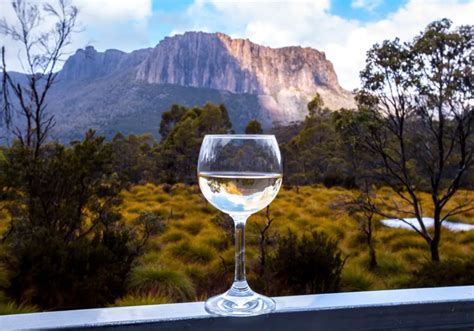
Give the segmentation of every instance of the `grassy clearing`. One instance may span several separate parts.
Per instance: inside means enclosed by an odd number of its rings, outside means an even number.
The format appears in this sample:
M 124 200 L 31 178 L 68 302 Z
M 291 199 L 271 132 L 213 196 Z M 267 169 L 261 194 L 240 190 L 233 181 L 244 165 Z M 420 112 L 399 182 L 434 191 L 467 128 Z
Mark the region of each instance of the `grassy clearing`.
M 125 222 L 130 224 L 144 212 L 158 213 L 165 221 L 164 230 L 150 239 L 143 255 L 134 269 L 129 280 L 129 293 L 113 304 L 114 306 L 152 304 L 201 300 L 227 289 L 232 280 L 234 256 L 233 245 L 228 229 L 218 226 L 216 220 L 221 214 L 202 197 L 198 187 L 178 184 L 165 192 L 160 185 L 147 184 L 134 186 L 130 190 L 122 192 L 123 202 L 119 208 Z M 345 211 L 338 207 L 336 202 L 358 192 L 336 188 L 316 187 L 300 187 L 299 192 L 290 188 L 283 188 L 271 206 L 271 217 L 275 219 L 269 231 L 270 242 L 275 245 L 279 234 L 285 234 L 288 229 L 301 233 L 319 230 L 339 240 L 339 247 L 347 257 L 342 276 L 342 291 L 374 290 L 407 287 L 411 276 L 420 263 L 428 261 L 430 256 L 427 244 L 420 237 L 410 230 L 388 228 L 375 221 L 375 242 L 379 267 L 376 271 L 368 271 L 369 257 L 367 245 L 358 225 Z M 456 233 L 443 229 L 440 251 L 442 259 L 472 257 L 474 252 L 474 231 Z M 247 253 L 248 279 L 258 287 L 259 241 L 260 230 L 265 223 L 265 214 L 262 212 L 251 217 L 247 227 Z M 14 305 L 3 300 L 0 291 L 0 313 L 32 312 L 37 308 Z M 382 188 L 377 193 L 377 200 L 381 203 L 400 202 L 390 189 Z M 474 212 L 456 216 L 457 221 L 474 224 Z M 425 216 L 431 216 L 430 195 L 422 195 Z M 451 203 L 461 202 L 467 198 L 474 198 L 474 192 L 461 192 Z M 8 223 L 8 214 L 0 209 L 0 232 Z M 0 268 L 0 284 L 2 281 L 2 272 Z
M 401 229 L 391 229 L 376 222 L 375 238 L 379 268 L 375 271 L 369 271 L 367 267 L 369 262 L 368 251 L 364 237 L 361 233 L 356 222 L 334 203 L 346 196 L 355 195 L 357 192 L 336 188 L 317 187 L 301 187 L 298 194 L 295 189 L 283 188 L 271 206 L 271 215 L 275 220 L 270 231 L 270 236 L 274 238 L 290 229 L 299 232 L 323 231 L 330 236 L 339 240 L 339 247 L 348 258 L 342 276 L 342 291 L 353 291 L 398 288 L 405 286 L 415 268 L 422 262 L 428 261 L 430 255 L 426 242 L 412 231 Z M 130 222 L 142 212 L 153 211 L 165 217 L 166 221 L 165 231 L 150 240 L 147 253 L 142 258 L 138 270 L 157 263 L 166 270 L 172 270 L 182 276 L 186 288 L 190 289 L 193 283 L 195 290 L 193 299 L 190 290 L 186 296 L 172 295 L 173 300 L 198 299 L 213 293 L 213 284 L 207 284 L 206 280 L 226 273 L 231 275 L 233 271 L 233 245 L 224 229 L 220 228 L 211 220 L 220 214 L 200 195 L 198 187 L 191 187 L 180 184 L 174 185 L 169 193 L 164 192 L 160 186 L 149 184 L 134 187 L 129 191 L 122 192 L 123 202 L 121 210 L 126 221 Z M 467 258 L 474 253 L 474 232 L 454 233 L 444 229 L 441 250 L 442 258 L 461 257 Z M 255 268 L 258 264 L 259 253 L 258 248 L 259 230 L 264 223 L 265 217 L 264 212 L 251 216 L 247 229 L 247 260 L 249 279 L 258 279 Z M 380 203 L 400 202 L 390 189 L 382 188 L 377 193 L 377 198 Z M 450 205 L 474 197 L 474 192 L 461 192 Z M 474 224 L 474 212 L 457 216 L 457 221 Z M 422 195 L 426 216 L 430 216 L 431 211 L 429 195 Z M 231 278 L 227 275 L 220 286 L 225 289 L 230 284 Z

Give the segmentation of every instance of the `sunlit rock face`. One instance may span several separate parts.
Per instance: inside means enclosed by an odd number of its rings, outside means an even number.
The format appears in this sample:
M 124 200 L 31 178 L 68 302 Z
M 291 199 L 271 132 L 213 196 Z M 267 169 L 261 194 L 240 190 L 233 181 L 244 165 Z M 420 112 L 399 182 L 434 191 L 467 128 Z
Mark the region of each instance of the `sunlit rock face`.
M 276 49 L 262 46 L 243 39 L 233 39 L 222 33 L 188 32 L 181 35 L 166 38 L 153 48 L 141 49 L 128 53 L 113 49 L 100 52 L 90 46 L 76 51 L 65 63 L 47 97 L 47 112 L 54 115 L 56 124 L 53 134 L 54 138 L 66 142 L 80 138 L 90 127 L 109 138 L 121 131 L 124 135 L 150 133 L 158 137 L 158 128 L 162 113 L 170 108 L 173 103 L 190 107 L 201 106 L 207 102 L 226 105 L 235 132 L 243 132 L 249 120 L 258 119 L 265 129 L 278 124 L 283 125 L 304 119 L 307 114 L 307 103 L 319 92 L 329 109 L 350 108 L 355 107 L 353 95 L 340 87 L 332 65 L 323 52 L 311 48 L 287 47 Z M 11 73 L 17 83 L 26 81 L 25 74 Z M 0 126 L 0 137 L 10 135 L 7 130 Z M 20 124 L 22 117 L 14 118 Z
M 285 123 L 303 119 L 306 114 L 306 105 L 316 92 L 321 94 L 327 106 L 332 109 L 355 107 L 352 94 L 340 88 L 332 63 L 327 60 L 324 53 L 311 48 L 289 47 L 275 49 L 258 45 L 246 39 L 233 39 L 221 33 L 188 32 L 184 34 L 166 38 L 155 47 L 149 57 L 139 65 L 136 78 L 151 83 L 165 83 L 185 86 L 202 87 L 224 90 L 236 93 L 246 93 L 259 95 L 262 107 L 271 114 L 272 120 Z

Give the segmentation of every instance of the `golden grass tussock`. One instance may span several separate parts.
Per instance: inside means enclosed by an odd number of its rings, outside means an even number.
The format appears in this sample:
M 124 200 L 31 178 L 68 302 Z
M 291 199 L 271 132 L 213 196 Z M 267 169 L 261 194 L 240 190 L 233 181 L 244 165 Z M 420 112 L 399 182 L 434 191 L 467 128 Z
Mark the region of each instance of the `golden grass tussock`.
M 129 285 L 130 290 L 135 293 L 142 293 L 169 298 L 173 301 L 181 302 L 192 300 L 195 296 L 195 289 L 192 282 L 184 273 L 174 270 L 167 269 L 157 265 L 143 265 L 136 268 L 131 275 Z
M 13 302 L 8 302 L 4 303 L 0 302 L 0 315 L 21 314 L 38 312 L 39 308 L 35 306 L 21 304 L 17 304 Z
M 182 259 L 187 262 L 192 262 L 204 264 L 211 262 L 216 256 L 216 251 L 209 246 L 201 243 L 195 243 L 192 241 L 186 241 L 168 245 L 167 247 L 174 257 Z
M 376 277 L 370 272 L 367 269 L 357 265 L 346 265 L 343 270 L 342 275 L 342 279 L 341 286 L 343 291 L 349 291 L 347 292 L 356 291 L 363 291 L 372 290 L 373 286 L 376 281 Z
M 172 302 L 171 297 L 162 296 L 158 296 L 154 294 L 150 293 L 143 294 L 131 294 L 116 300 L 114 304 L 109 307 L 122 306 L 134 306 L 149 305 L 164 304 Z
M 174 228 L 167 231 L 156 240 L 163 242 L 164 243 L 173 243 L 178 242 L 184 240 L 190 240 L 190 236 L 189 235 L 186 231 Z

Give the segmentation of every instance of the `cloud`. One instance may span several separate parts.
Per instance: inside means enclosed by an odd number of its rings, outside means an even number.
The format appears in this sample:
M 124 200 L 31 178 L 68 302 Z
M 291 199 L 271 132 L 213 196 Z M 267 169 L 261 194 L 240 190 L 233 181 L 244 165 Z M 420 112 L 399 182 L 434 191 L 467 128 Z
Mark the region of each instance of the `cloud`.
M 119 21 L 134 20 L 142 20 L 152 15 L 152 5 L 151 0 L 132 0 L 134 1 L 126 0 L 75 0 L 74 3 L 80 10 L 82 19 L 89 24 L 100 25 Z
M 259 44 L 274 47 L 280 47 L 294 45 L 309 46 L 325 52 L 329 60 L 333 63 L 341 85 L 349 90 L 359 86 L 359 71 L 363 68 L 367 51 L 375 43 L 399 37 L 403 40 L 409 40 L 425 28 L 428 23 L 444 17 L 450 18 L 455 25 L 472 24 L 472 14 L 474 10 L 474 1 L 456 0 L 409 0 L 395 12 L 378 21 L 367 22 L 342 18 L 331 13 L 329 0 L 300 1 L 256 0 L 195 0 L 186 13 L 188 19 L 174 28 L 178 31 L 189 31 L 201 26 L 206 27 L 206 31 L 217 31 L 224 32 L 234 37 L 247 38 Z M 369 9 L 380 2 L 376 0 L 353 0 Z
M 101 50 L 112 48 L 128 51 L 148 46 L 149 42 L 148 26 L 149 20 L 152 16 L 152 0 L 75 0 L 74 3 L 79 9 L 79 22 L 84 28 L 84 34 L 74 36 L 76 48 L 90 44 Z
M 77 49 L 90 44 L 100 50 L 104 50 L 110 48 L 116 48 L 127 51 L 149 46 L 148 20 L 152 17 L 152 4 L 151 0 L 74 0 L 70 2 L 79 8 L 78 20 L 78 27 L 83 31 L 79 33 L 72 34 L 72 43 L 66 50 L 68 54 L 73 53 Z M 13 41 L 6 37 L 2 36 L 0 40 L 0 45 L 5 45 L 6 48 L 8 69 L 16 71 L 24 71 L 18 58 L 18 54 L 23 55 L 19 43 Z M 16 18 L 11 6 L 10 1 L 0 0 L 0 17 L 5 17 L 7 21 L 12 23 L 16 22 Z M 46 1 L 42 0 L 32 0 L 28 2 L 41 6 Z M 48 26 L 49 20 L 42 21 L 42 28 Z M 57 3 L 53 0 L 50 3 L 54 4 Z
M 382 1 L 383 0 L 353 0 L 351 3 L 351 7 L 357 9 L 364 9 L 370 11 L 372 11 L 381 5 Z

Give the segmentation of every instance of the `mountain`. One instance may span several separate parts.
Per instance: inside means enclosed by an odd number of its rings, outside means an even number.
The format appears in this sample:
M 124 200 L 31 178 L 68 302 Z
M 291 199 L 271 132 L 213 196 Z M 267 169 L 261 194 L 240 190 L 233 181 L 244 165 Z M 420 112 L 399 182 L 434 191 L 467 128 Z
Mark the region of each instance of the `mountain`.
M 174 103 L 190 106 L 202 105 L 207 101 L 226 104 L 231 120 L 236 131 L 242 131 L 248 121 L 253 118 L 258 119 L 266 128 L 278 123 L 283 124 L 304 119 L 307 113 L 306 104 L 316 93 L 320 93 L 326 105 L 333 109 L 354 107 L 353 95 L 339 86 L 333 66 L 323 52 L 310 48 L 295 47 L 269 48 L 241 39 L 233 39 L 221 33 L 187 32 L 163 40 L 154 48 L 141 49 L 128 53 L 116 50 L 97 51 L 91 46 L 79 50 L 66 61 L 49 96 L 48 103 L 49 111 L 55 115 L 56 121 L 54 136 L 62 141 L 80 137 L 86 129 L 92 127 L 109 137 L 120 131 L 126 134 L 150 132 L 157 135 L 161 114 Z

